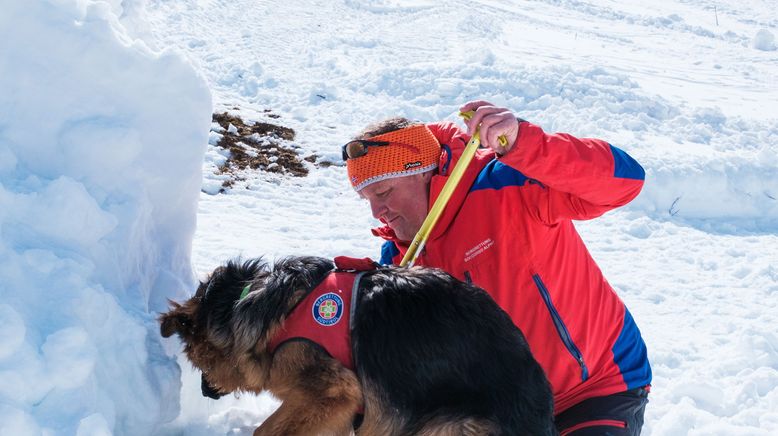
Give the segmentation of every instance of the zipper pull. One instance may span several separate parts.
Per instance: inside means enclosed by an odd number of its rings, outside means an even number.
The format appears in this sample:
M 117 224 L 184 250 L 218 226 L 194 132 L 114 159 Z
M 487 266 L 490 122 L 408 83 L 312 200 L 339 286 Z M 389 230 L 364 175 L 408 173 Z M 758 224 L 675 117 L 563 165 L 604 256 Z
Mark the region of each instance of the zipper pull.
M 582 356 L 577 359 L 577 360 L 582 371 L 582 381 L 586 381 L 587 380 L 589 376 L 588 369 L 586 365 Z

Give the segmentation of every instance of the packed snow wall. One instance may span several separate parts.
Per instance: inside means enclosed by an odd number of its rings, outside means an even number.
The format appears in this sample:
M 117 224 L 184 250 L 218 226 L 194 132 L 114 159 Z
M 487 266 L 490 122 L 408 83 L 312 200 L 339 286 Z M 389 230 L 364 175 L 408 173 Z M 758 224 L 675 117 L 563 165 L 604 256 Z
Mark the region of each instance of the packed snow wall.
M 4 2 L 0 22 L 0 176 L 0 435 L 54 435 L 147 434 L 179 414 L 180 369 L 162 348 L 156 318 L 168 299 L 185 296 L 195 286 L 189 260 L 201 181 L 201 167 L 210 124 L 211 96 L 204 82 L 178 54 L 154 52 L 132 37 L 123 24 L 128 20 L 120 2 L 81 0 L 12 0 Z

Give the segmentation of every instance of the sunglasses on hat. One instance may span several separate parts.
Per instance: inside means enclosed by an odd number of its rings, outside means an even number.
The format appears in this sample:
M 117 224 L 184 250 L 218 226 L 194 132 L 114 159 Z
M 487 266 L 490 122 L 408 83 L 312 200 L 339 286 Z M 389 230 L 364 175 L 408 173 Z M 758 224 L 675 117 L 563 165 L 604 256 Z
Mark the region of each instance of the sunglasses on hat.
M 368 151 L 368 147 L 375 146 L 385 146 L 392 143 L 388 141 L 354 140 L 352 140 L 342 146 L 342 157 L 343 161 L 350 159 L 355 159 L 366 155 Z
M 368 148 L 372 146 L 386 146 L 390 144 L 410 149 L 415 152 L 419 152 L 419 147 L 413 145 L 400 142 L 392 141 L 357 140 L 353 140 L 342 146 L 342 157 L 343 161 L 350 159 L 355 159 L 364 156 L 368 153 Z

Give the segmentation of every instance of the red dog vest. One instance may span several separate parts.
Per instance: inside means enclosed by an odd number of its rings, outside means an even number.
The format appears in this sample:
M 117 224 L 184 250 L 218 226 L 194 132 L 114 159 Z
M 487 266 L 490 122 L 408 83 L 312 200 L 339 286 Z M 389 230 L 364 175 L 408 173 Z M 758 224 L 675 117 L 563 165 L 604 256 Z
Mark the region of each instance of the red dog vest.
M 354 370 L 354 366 L 351 343 L 351 320 L 356 305 L 354 301 L 359 283 L 359 277 L 367 270 L 376 268 L 374 262 L 368 259 L 356 259 L 338 256 L 335 260 L 338 270 L 332 271 L 310 294 L 297 304 L 287 317 L 282 327 L 268 345 L 268 349 L 271 354 L 283 343 L 295 339 L 309 340 L 321 346 L 334 358 L 350 369 Z

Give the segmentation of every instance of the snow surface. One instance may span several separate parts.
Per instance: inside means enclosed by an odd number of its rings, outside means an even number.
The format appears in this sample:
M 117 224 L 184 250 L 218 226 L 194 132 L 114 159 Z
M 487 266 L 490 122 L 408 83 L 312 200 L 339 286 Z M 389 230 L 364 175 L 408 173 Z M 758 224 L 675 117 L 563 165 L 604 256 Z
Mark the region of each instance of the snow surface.
M 4 1 L 0 18 L 0 139 L 0 351 L 0 435 L 68 435 L 149 434 L 179 414 L 180 369 L 160 338 L 155 313 L 166 308 L 166 297 L 185 296 L 194 284 L 190 259 L 204 155 L 212 105 L 207 85 L 178 54 L 153 52 L 144 44 L 129 38 L 118 19 L 117 6 L 102 2 L 34 1 Z
M 0 319 L 0 434 L 26 435 L 249 434 L 278 404 L 267 395 L 211 400 L 199 396 L 199 376 L 180 355 L 176 340 L 160 340 L 154 319 L 167 298 L 182 299 L 194 290 L 191 266 L 199 278 L 233 255 L 274 257 L 291 254 L 376 256 L 380 242 L 370 236 L 370 209 L 349 188 L 342 165 L 313 166 L 305 179 L 253 173 L 226 194 L 215 194 L 224 177 L 213 171 L 227 156 L 208 143 L 211 109 L 292 127 L 304 155 L 316 154 L 320 161 L 339 162 L 339 145 L 369 122 L 396 114 L 423 120 L 456 119 L 456 108 L 465 101 L 483 98 L 506 106 L 548 130 L 603 138 L 635 155 L 648 171 L 644 192 L 629 205 L 595 220 L 576 224 L 598 263 L 631 310 L 646 339 L 655 376 L 644 435 L 753 435 L 778 433 L 778 52 L 775 48 L 778 14 L 774 0 L 713 1 L 455 0 L 275 1 L 263 0 L 5 0 L 0 18 L 0 41 L 24 41 L 0 47 Z M 282 117 L 269 120 L 265 108 Z

